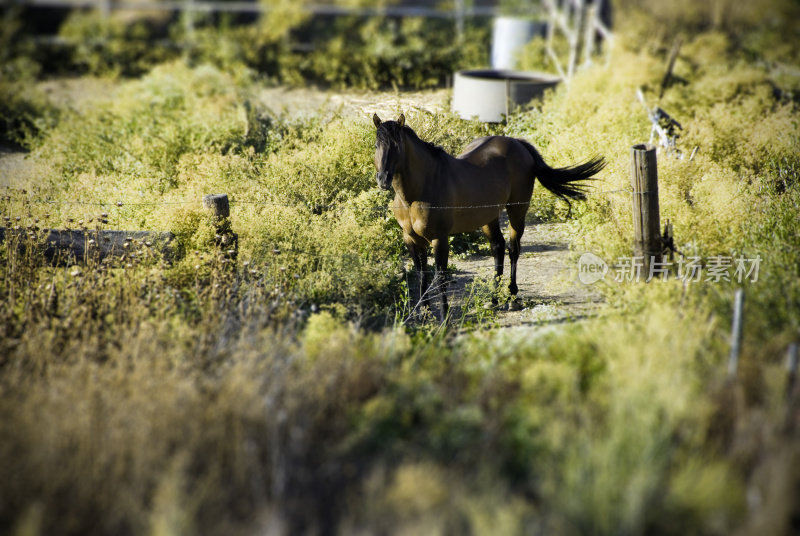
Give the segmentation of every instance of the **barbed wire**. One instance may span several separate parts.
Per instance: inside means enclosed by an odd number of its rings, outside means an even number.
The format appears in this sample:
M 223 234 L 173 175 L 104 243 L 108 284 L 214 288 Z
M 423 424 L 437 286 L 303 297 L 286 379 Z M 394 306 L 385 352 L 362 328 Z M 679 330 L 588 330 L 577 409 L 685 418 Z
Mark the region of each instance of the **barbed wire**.
M 200 204 L 202 201 L 143 201 L 132 202 L 122 201 L 84 201 L 62 200 L 36 199 L 14 198 L 9 198 L 12 200 L 24 203 L 35 204 L 65 205 L 106 206 L 115 206 L 119 207 L 128 206 L 160 206 L 194 204 Z
M 59 206 L 64 205 L 109 207 L 164 206 L 201 205 L 203 200 L 149 201 L 125 201 L 121 200 L 107 201 L 57 200 L 49 199 L 33 199 L 22 196 L 13 196 L 8 194 L 0 198 L 0 201 L 11 201 L 26 204 L 49 205 Z M 385 211 L 399 207 L 393 204 L 366 206 L 349 205 L 340 203 L 336 204 L 317 203 L 309 201 L 286 202 L 267 200 L 244 200 L 230 199 L 230 205 L 242 205 L 288 207 L 305 207 L 314 210 L 338 210 L 355 209 L 379 211 Z M 501 209 L 510 206 L 530 205 L 531 201 L 520 201 L 518 202 L 473 205 L 431 205 L 424 208 L 435 210 L 457 210 L 497 208 Z M 630 187 L 620 189 L 588 192 L 584 193 L 588 197 L 620 193 L 635 193 Z M 537 192 L 533 194 L 531 199 L 551 197 L 551 194 Z

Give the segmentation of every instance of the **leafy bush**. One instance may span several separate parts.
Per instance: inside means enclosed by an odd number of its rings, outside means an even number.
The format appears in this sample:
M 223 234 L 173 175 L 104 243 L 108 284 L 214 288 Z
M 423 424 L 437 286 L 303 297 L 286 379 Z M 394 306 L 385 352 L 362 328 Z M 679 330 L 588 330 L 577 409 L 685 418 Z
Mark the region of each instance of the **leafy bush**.
M 300 85 L 310 83 L 336 87 L 384 88 L 399 87 L 425 88 L 443 85 L 457 68 L 486 64 L 488 33 L 483 23 L 467 26 L 464 35 L 456 36 L 453 22 L 441 19 L 366 17 L 312 17 L 301 4 L 279 1 L 267 1 L 269 9 L 256 24 L 240 24 L 227 14 L 216 18 L 193 13 L 190 31 L 186 20 L 174 21 L 167 31 L 173 46 L 156 39 L 167 25 L 167 20 L 131 19 L 115 15 L 107 18 L 97 11 L 72 13 L 58 32 L 64 41 L 69 67 L 60 64 L 57 69 L 104 75 L 139 76 L 160 63 L 174 60 L 179 53 L 192 65 L 210 63 L 222 69 L 233 71 L 251 69 L 267 79 L 287 84 Z M 42 63 L 52 68 L 54 63 L 42 57 Z
M 180 238 L 183 250 L 210 251 L 213 233 L 199 204 L 204 193 L 227 192 L 234 206 L 232 222 L 239 234 L 242 253 L 254 269 L 262 267 L 290 288 L 297 299 L 318 303 L 339 301 L 367 316 L 381 314 L 393 303 L 397 285 L 399 241 L 396 228 L 387 214 L 388 199 L 374 187 L 370 148 L 374 129 L 367 118 L 355 123 L 338 118 L 324 124 L 318 120 L 288 121 L 268 114 L 255 98 L 249 78 L 238 79 L 206 64 L 192 69 L 181 62 L 158 67 L 140 80 L 120 85 L 113 99 L 84 114 L 69 114 L 48 136 L 35 157 L 53 176 L 48 186 L 30 184 L 38 197 L 68 199 L 79 204 L 29 208 L 41 219 L 45 210 L 52 211 L 50 225 L 72 226 L 72 222 L 97 217 L 95 213 L 76 214 L 76 207 L 106 204 L 91 211 L 111 213 L 109 218 L 117 228 L 174 229 Z M 195 258 L 184 260 L 184 266 L 193 266 Z
M 15 47 L 9 42 L 18 37 L 12 31 L 10 35 L 0 34 L 0 43 L 9 52 L 9 56 L 0 58 L 0 143 L 17 145 L 29 149 L 36 145 L 44 133 L 58 121 L 59 112 L 48 100 L 45 95 L 34 87 L 34 82 L 40 71 L 40 66 L 27 55 L 14 55 Z
M 23 81 L 14 81 L 13 76 L 11 80 L 3 79 L 0 83 L 0 143 L 17 145 L 29 149 L 37 145 L 42 135 L 57 122 L 59 114 L 57 109 L 50 104 L 44 95 L 37 91 L 31 89 L 31 83 Z
M 3 305 L 4 327 L 28 325 L 4 341 L 5 346 L 0 411 L 4 435 L 0 471 L 10 501 L 0 507 L 2 526 L 29 521 L 46 530 L 64 526 L 75 532 L 144 531 L 165 525 L 204 533 L 223 523 L 249 524 L 265 505 L 272 505 L 274 520 L 295 531 L 331 526 L 380 529 L 420 523 L 439 528 L 453 523 L 476 530 L 499 514 L 510 531 L 520 530 L 534 516 L 546 515 L 548 528 L 589 527 L 602 531 L 674 528 L 676 511 L 683 527 L 723 532 L 737 522 L 744 491 L 728 463 L 717 461 L 699 468 L 691 461 L 713 456 L 703 442 L 713 408 L 703 403 L 707 359 L 704 349 L 714 323 L 689 313 L 677 326 L 684 337 L 673 338 L 670 307 L 656 307 L 628 326 L 630 331 L 647 335 L 633 348 L 628 337 L 607 337 L 615 318 L 544 335 L 478 332 L 453 341 L 430 337 L 416 342 L 399 330 L 370 335 L 324 312 L 310 317 L 303 331 L 268 328 L 274 300 L 269 287 L 250 286 L 213 267 L 209 283 L 179 292 L 142 267 L 105 273 L 89 267 L 76 276 L 61 268 L 42 273 L 40 283 L 55 284 L 58 297 L 56 308 L 21 294 L 18 309 Z M 47 359 L 27 359 L 33 349 Z M 699 471 L 691 486 L 686 471 Z M 13 478 L 23 463 L 25 478 Z M 320 464 L 331 465 L 322 479 Z M 3 270 L 6 285 L 12 272 Z
M 456 37 L 451 21 L 435 19 L 405 18 L 399 20 L 374 18 L 365 21 L 357 18 L 338 18 L 334 25 L 336 31 L 332 37 L 319 43 L 316 50 L 300 63 L 300 73 L 305 79 L 318 80 L 334 86 L 377 88 L 400 87 L 423 88 L 441 86 L 455 70 L 469 66 L 484 65 L 487 61 L 485 53 L 487 40 L 485 30 L 469 27 L 464 36 Z M 319 33 L 312 29 L 312 34 Z
M 261 123 L 264 119 L 241 99 L 243 95 L 232 77 L 208 66 L 192 70 L 179 62 L 156 68 L 146 77 L 121 87 L 113 100 L 86 114 L 76 114 L 66 119 L 50 135 L 41 155 L 50 160 L 76 195 L 91 198 L 102 197 L 112 187 L 116 192 L 114 197 L 131 198 L 151 193 L 163 195 L 177 186 L 179 163 L 183 156 L 195 152 L 227 152 L 249 146 L 265 149 L 268 130 Z M 124 175 L 123 188 L 95 180 L 104 177 L 114 179 Z
M 143 74 L 155 65 L 175 57 L 175 52 L 161 45 L 154 45 L 152 33 L 146 20 L 140 20 L 129 22 L 117 15 L 107 17 L 98 11 L 84 12 L 75 10 L 68 18 L 59 30 L 59 35 L 72 49 L 71 61 L 75 69 L 81 72 L 99 75 L 109 75 L 136 76 Z

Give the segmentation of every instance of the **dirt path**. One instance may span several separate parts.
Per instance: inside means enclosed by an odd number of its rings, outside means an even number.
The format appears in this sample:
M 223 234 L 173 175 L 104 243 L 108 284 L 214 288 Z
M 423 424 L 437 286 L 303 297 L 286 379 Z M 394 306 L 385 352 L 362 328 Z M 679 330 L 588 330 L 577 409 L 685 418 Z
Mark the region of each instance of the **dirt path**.
M 394 117 L 399 112 L 414 109 L 436 112 L 447 108 L 449 90 L 436 90 L 412 92 L 383 92 L 353 91 L 337 93 L 308 88 L 291 89 L 279 87 L 277 88 L 265 88 L 259 92 L 259 100 L 274 113 L 294 117 L 301 117 L 320 114 L 325 115 L 339 113 L 346 116 L 361 117 L 371 117 L 374 112 L 385 118 Z
M 8 187 L 15 188 L 20 184 L 26 183 L 32 172 L 32 167 L 26 159 L 27 153 L 20 150 L 14 147 L 4 145 L 0 145 L 0 191 Z
M 581 319 L 596 314 L 601 302 L 601 294 L 577 280 L 577 266 L 575 257 L 570 250 L 570 239 L 568 225 L 560 223 L 545 223 L 541 224 L 528 224 L 522 240 L 522 253 L 518 262 L 517 279 L 522 310 L 509 310 L 503 307 L 495 313 L 494 323 L 500 327 L 542 325 Z M 457 268 L 450 292 L 455 307 L 462 307 L 469 298 L 469 286 L 478 278 L 487 281 L 494 275 L 494 262 L 491 256 L 476 256 L 463 259 L 455 258 L 451 263 Z M 509 262 L 506 256 L 503 285 L 508 285 Z M 473 308 L 483 304 L 472 304 Z

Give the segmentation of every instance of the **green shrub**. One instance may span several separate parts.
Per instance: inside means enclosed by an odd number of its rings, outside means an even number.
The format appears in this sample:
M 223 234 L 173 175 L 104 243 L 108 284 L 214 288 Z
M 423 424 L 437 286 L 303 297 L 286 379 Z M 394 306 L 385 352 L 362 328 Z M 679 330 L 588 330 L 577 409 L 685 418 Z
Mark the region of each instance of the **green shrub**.
M 102 75 L 138 76 L 145 73 L 154 65 L 175 57 L 175 52 L 153 42 L 153 36 L 145 20 L 128 22 L 121 16 L 106 17 L 99 11 L 84 12 L 75 10 L 59 29 L 59 35 L 72 49 L 71 61 L 75 69 L 81 72 Z
M 30 150 L 37 144 L 44 133 L 55 125 L 59 116 L 59 111 L 52 105 L 44 94 L 35 87 L 35 81 L 40 72 L 40 66 L 26 54 L 15 55 L 14 52 L 19 52 L 12 40 L 20 38 L 11 30 L 10 35 L 0 34 L 0 43 L 9 54 L 0 58 L 0 143 L 16 145 Z
M 363 87 L 372 89 L 394 87 L 426 88 L 440 86 L 459 68 L 483 65 L 487 62 L 485 54 L 486 30 L 469 27 L 466 34 L 459 38 L 455 36 L 452 22 L 438 19 L 405 18 L 398 20 L 379 18 L 364 19 L 339 17 L 334 24 L 335 31 L 327 39 L 317 41 L 316 50 L 301 61 L 299 70 L 304 78 L 323 82 L 334 87 Z M 323 33 L 321 23 L 312 26 L 311 35 Z
M 80 197 L 98 199 L 114 190 L 113 197 L 131 199 L 147 194 L 163 195 L 178 186 L 179 162 L 184 155 L 195 152 L 217 153 L 242 150 L 246 147 L 266 148 L 268 131 L 263 124 L 267 119 L 248 106 L 241 97 L 246 96 L 232 77 L 206 65 L 193 70 L 179 62 L 154 69 L 148 76 L 120 87 L 114 99 L 85 114 L 74 114 L 53 131 L 41 155 L 50 159 L 74 193 Z M 126 178 L 120 183 L 109 184 L 103 179 L 115 181 L 120 177 Z
M 16 145 L 29 149 L 36 146 L 44 133 L 54 126 L 58 119 L 59 113 L 57 109 L 51 105 L 45 96 L 33 88 L 30 82 L 17 82 L 5 80 L 0 81 L 0 143 Z
M 193 14 L 190 32 L 185 19 L 174 23 L 167 32 L 176 47 L 166 47 L 155 39 L 154 24 L 144 19 L 130 21 L 118 16 L 104 17 L 98 12 L 74 12 L 58 32 L 68 46 L 71 66 L 81 72 L 130 76 L 141 75 L 157 64 L 174 59 L 180 50 L 191 65 L 208 63 L 229 71 L 253 70 L 268 79 L 286 84 L 299 85 L 310 83 L 336 87 L 383 88 L 400 87 L 425 88 L 442 86 L 457 68 L 485 65 L 488 35 L 482 24 L 468 25 L 463 36 L 457 37 L 452 22 L 442 19 L 363 17 L 311 17 L 298 3 L 268 2 L 270 8 L 256 24 L 236 25 L 228 15 L 215 22 L 210 17 Z M 303 46 L 304 52 L 296 51 L 298 40 Z
M 374 185 L 371 157 L 374 129 L 368 117 L 358 122 L 343 119 L 288 121 L 268 114 L 259 103 L 248 78 L 238 79 L 206 64 L 192 69 L 182 62 L 158 67 L 140 80 L 120 84 L 111 100 L 83 114 L 69 114 L 49 135 L 35 158 L 52 171 L 50 185 L 31 185 L 38 197 L 65 199 L 79 204 L 32 207 L 37 218 L 52 210 L 50 224 L 69 226 L 107 211 L 110 223 L 117 228 L 174 230 L 180 251 L 211 253 L 213 232 L 199 205 L 204 193 L 227 192 L 233 204 L 232 225 L 239 234 L 242 255 L 255 269 L 262 270 L 299 300 L 313 303 L 342 302 L 352 314 L 382 315 L 394 302 L 398 286 L 400 242 L 396 225 L 387 216 L 388 199 Z M 184 268 L 195 265 L 194 257 L 183 264 Z M 175 276 L 186 283 L 186 279 L 178 269 Z M 93 210 L 81 207 L 103 204 Z

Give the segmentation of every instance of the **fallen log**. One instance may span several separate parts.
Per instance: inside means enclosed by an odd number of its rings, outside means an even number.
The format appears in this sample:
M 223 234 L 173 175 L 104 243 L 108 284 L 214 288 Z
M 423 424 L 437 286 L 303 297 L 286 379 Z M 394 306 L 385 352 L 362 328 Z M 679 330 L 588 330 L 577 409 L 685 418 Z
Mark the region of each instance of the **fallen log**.
M 167 260 L 172 260 L 176 257 L 175 236 L 170 232 L 146 231 L 98 230 L 40 230 L 25 228 L 0 228 L 0 243 L 8 241 L 16 246 L 23 253 L 32 247 L 41 250 L 43 261 L 50 264 L 67 265 L 78 263 L 85 263 L 91 260 L 100 261 L 109 257 L 120 257 L 135 255 L 142 247 L 158 252 Z

